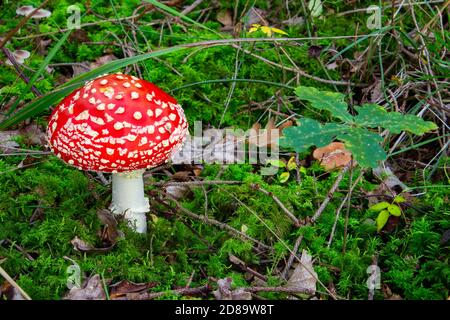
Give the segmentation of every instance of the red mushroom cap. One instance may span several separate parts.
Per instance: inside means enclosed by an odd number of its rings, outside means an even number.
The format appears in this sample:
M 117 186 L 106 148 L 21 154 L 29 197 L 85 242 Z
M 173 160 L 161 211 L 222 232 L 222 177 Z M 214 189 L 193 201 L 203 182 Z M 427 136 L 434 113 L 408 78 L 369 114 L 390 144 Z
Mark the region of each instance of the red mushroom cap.
M 184 141 L 188 125 L 183 110 L 176 100 L 152 83 L 135 77 L 123 74 L 113 74 L 100 77 L 87 83 L 81 88 L 74 91 L 62 101 L 53 111 L 47 129 L 47 135 L 52 151 L 60 158 L 66 162 L 80 169 L 105 172 L 124 172 L 153 167 L 168 161 L 173 153 L 180 147 Z

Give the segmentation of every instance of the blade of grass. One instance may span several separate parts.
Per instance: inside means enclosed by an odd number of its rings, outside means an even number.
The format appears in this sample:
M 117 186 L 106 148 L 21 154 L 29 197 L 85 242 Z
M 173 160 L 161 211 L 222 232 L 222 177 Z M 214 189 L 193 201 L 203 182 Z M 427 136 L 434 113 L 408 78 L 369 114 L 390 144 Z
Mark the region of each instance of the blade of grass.
M 202 24 L 192 19 L 172 8 L 155 0 L 145 0 L 145 2 L 147 2 L 159 8 L 172 15 L 180 18 L 196 26 L 209 31 L 221 37 L 222 38 L 223 36 L 218 32 L 214 30 L 209 28 Z

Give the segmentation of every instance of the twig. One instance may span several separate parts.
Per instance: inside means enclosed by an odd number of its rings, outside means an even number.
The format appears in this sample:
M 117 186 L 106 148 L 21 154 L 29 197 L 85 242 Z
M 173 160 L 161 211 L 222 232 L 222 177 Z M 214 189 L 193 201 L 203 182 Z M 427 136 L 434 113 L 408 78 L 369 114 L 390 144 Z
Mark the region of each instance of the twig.
M 184 9 L 181 13 L 182 15 L 186 15 L 190 13 L 192 11 L 199 5 L 204 1 L 202 0 L 197 0 L 195 1 L 190 5 Z
M 295 256 L 297 253 L 300 245 L 303 239 L 303 235 L 300 235 L 297 239 L 295 243 L 292 252 L 296 254 L 293 254 L 291 253 L 284 269 L 281 275 L 281 277 L 287 280 L 287 275 L 291 267 L 294 260 Z
M 330 236 L 327 246 L 329 248 L 330 248 L 335 232 L 340 213 L 342 209 L 346 202 L 350 200 L 353 191 L 356 186 L 360 181 L 364 174 L 364 171 L 361 171 L 360 175 L 359 175 L 354 183 L 350 188 L 349 191 L 345 197 L 342 201 L 336 212 L 336 216 L 335 219 Z
M 192 219 L 211 225 L 218 227 L 219 229 L 228 231 L 231 235 L 251 241 L 258 245 L 261 248 L 265 250 L 272 251 L 273 249 L 269 246 L 266 245 L 260 241 L 255 239 L 240 231 L 226 224 L 211 218 L 207 217 L 203 215 L 198 215 L 183 207 L 174 197 L 169 194 L 165 193 L 164 195 L 168 198 L 175 203 L 179 210 L 180 210 L 187 216 Z M 158 192 L 163 193 L 159 191 L 159 189 Z
M 303 289 L 291 287 L 248 287 L 246 288 L 241 288 L 245 291 L 250 292 L 276 292 L 292 294 L 297 294 L 302 293 L 310 295 L 314 295 L 315 293 L 313 290 L 309 289 L 301 288 Z
M 8 281 L 14 288 L 18 290 L 23 297 L 27 300 L 32 300 L 28 294 L 10 277 L 4 269 L 0 266 L 0 275 Z
M 148 183 L 148 185 L 157 186 L 182 186 L 199 185 L 197 186 L 212 185 L 222 184 L 233 185 L 238 185 L 244 183 L 241 181 L 232 181 L 212 180 L 202 180 L 198 181 L 185 181 L 181 182 L 167 181 Z
M 273 193 L 266 190 L 260 187 L 259 185 L 255 184 L 251 184 L 250 187 L 256 190 L 258 190 L 265 194 L 266 195 L 271 197 L 279 206 L 293 222 L 296 227 L 299 227 L 301 223 L 300 222 L 294 215 L 294 214 L 287 209 L 278 197 L 276 197 Z
M 350 168 L 349 181 L 350 189 L 348 193 L 350 194 L 350 195 L 347 199 L 346 204 L 347 204 L 346 211 L 344 229 L 344 236 L 342 250 L 343 254 L 345 254 L 346 250 L 347 238 L 348 232 L 349 214 L 350 210 L 351 194 L 353 189 L 352 187 L 353 179 L 353 158 L 352 156 L 350 163 Z M 362 175 L 359 176 L 362 177 Z
M 345 174 L 348 170 L 350 167 L 350 163 L 343 168 L 343 169 L 333 185 L 330 189 L 321 205 L 315 213 L 311 219 L 311 222 L 314 223 L 320 216 L 332 198 L 339 185 Z

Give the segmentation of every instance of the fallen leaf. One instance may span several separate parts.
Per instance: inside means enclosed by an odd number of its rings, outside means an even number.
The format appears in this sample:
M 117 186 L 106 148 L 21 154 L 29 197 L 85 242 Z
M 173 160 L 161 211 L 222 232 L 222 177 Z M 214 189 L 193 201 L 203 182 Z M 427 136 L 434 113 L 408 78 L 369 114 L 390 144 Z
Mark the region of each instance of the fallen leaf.
M 257 123 L 253 124 L 248 139 L 249 144 L 255 145 L 259 147 L 270 147 L 275 146 L 279 144 L 279 139 L 282 135 L 282 130 L 293 125 L 293 121 L 287 121 L 280 125 L 281 126 L 276 127 L 273 119 L 270 117 L 264 129 L 261 129 L 261 124 Z
M 63 299 L 66 300 L 105 300 L 106 296 L 100 276 L 97 274 L 87 280 L 81 288 L 73 287 Z
M 217 15 L 217 21 L 219 21 L 224 27 L 225 28 L 233 28 L 233 22 L 231 10 L 227 9 L 225 9 L 220 11 L 219 11 Z
M 144 292 L 153 287 L 157 285 L 157 283 L 156 282 L 144 283 L 134 283 L 127 280 L 123 280 L 119 282 L 110 286 L 111 289 L 110 296 L 111 299 L 115 299 L 126 296 L 131 293 L 140 293 Z
M 316 291 L 317 273 L 314 271 L 312 261 L 312 256 L 307 253 L 304 249 L 301 256 L 300 263 L 295 267 L 294 271 L 288 281 L 286 285 L 289 288 L 295 289 L 299 292 L 304 292 L 309 294 L 314 295 Z
M 0 301 L 4 299 L 7 300 L 26 300 L 22 295 L 19 290 L 12 286 L 9 282 L 5 281 L 1 286 L 0 284 Z
M 82 240 L 76 236 L 75 238 L 71 240 L 71 243 L 76 251 L 89 253 L 94 252 L 103 252 L 110 251 L 114 246 L 115 245 L 108 246 L 110 247 L 100 248 L 96 248 L 90 244 Z
M 104 226 L 101 236 L 103 244 L 105 244 L 107 248 L 112 248 L 116 243 L 119 239 L 125 237 L 122 231 L 118 230 L 118 223 L 115 216 L 107 209 L 102 209 L 97 211 L 97 216 L 101 222 Z
M 230 278 L 223 278 L 225 279 L 220 279 L 217 281 L 218 289 L 214 291 L 213 290 L 213 294 L 217 300 L 251 300 L 252 298 L 251 293 L 246 291 L 245 290 L 244 288 L 240 288 L 233 290 L 231 290 L 232 279 Z
M 247 28 L 254 24 L 259 24 L 265 22 L 265 19 L 267 12 L 261 9 L 254 7 L 252 7 L 247 13 L 244 18 L 245 23 L 245 27 Z
M 340 142 L 333 142 L 328 145 L 324 147 L 315 149 L 313 153 L 313 157 L 320 162 L 320 164 L 326 169 L 324 170 L 330 171 L 336 168 L 345 166 L 351 161 L 352 157 L 351 152 L 346 149 L 344 144 Z

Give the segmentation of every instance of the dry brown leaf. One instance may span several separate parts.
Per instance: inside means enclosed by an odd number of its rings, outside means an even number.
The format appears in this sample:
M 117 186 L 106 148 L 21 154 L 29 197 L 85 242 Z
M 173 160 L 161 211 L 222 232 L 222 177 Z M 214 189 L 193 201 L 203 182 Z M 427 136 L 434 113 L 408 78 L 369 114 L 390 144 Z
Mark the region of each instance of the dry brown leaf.
M 106 296 L 100 276 L 97 274 L 87 280 L 81 288 L 73 287 L 69 292 L 63 299 L 66 300 L 105 300 Z
M 122 297 L 127 296 L 131 293 L 140 293 L 145 292 L 149 289 L 157 285 L 157 283 L 156 282 L 144 283 L 134 283 L 127 280 L 124 280 L 110 286 L 111 290 L 110 297 L 112 299 L 117 299 Z
M 81 239 L 76 236 L 75 238 L 71 240 L 71 243 L 76 251 L 89 253 L 94 252 L 103 252 L 110 251 L 114 246 L 115 245 L 108 246 L 110 247 L 100 248 L 96 248 L 90 244 Z
M 26 300 L 22 295 L 19 290 L 10 284 L 10 283 L 6 281 L 1 285 L 0 286 L 0 301 L 4 299 L 9 300 Z
M 307 253 L 306 250 L 303 250 L 300 262 L 295 268 L 287 283 L 287 287 L 297 290 L 300 292 L 311 293 L 309 294 L 314 295 L 316 291 L 317 273 L 314 271 L 312 261 L 312 256 Z
M 351 161 L 352 157 L 351 152 L 346 149 L 344 144 L 340 142 L 333 142 L 328 145 L 324 147 L 315 149 L 313 153 L 313 157 L 320 162 L 320 164 L 326 169 L 324 170 L 330 171 L 336 168 L 345 166 Z
M 119 239 L 125 237 L 122 231 L 118 230 L 118 223 L 115 216 L 107 209 L 102 209 L 97 211 L 97 216 L 101 222 L 104 226 L 101 236 L 103 243 L 106 247 L 111 248 L 117 241 Z
M 282 135 L 282 130 L 293 125 L 293 121 L 286 121 L 276 128 L 273 118 L 269 118 L 268 122 L 264 129 L 261 129 L 261 124 L 257 123 L 253 124 L 251 133 L 248 138 L 249 144 L 255 145 L 259 147 L 270 147 L 278 145 L 279 139 Z
M 231 290 L 232 279 L 230 278 L 223 278 L 225 279 L 220 279 L 217 281 L 218 289 L 212 292 L 217 300 L 251 300 L 252 298 L 251 293 L 246 291 L 242 288 L 234 289 L 236 290 Z
M 227 9 L 225 9 L 220 11 L 219 11 L 217 15 L 217 21 L 219 21 L 224 27 L 225 28 L 233 28 L 233 20 L 231 10 Z

